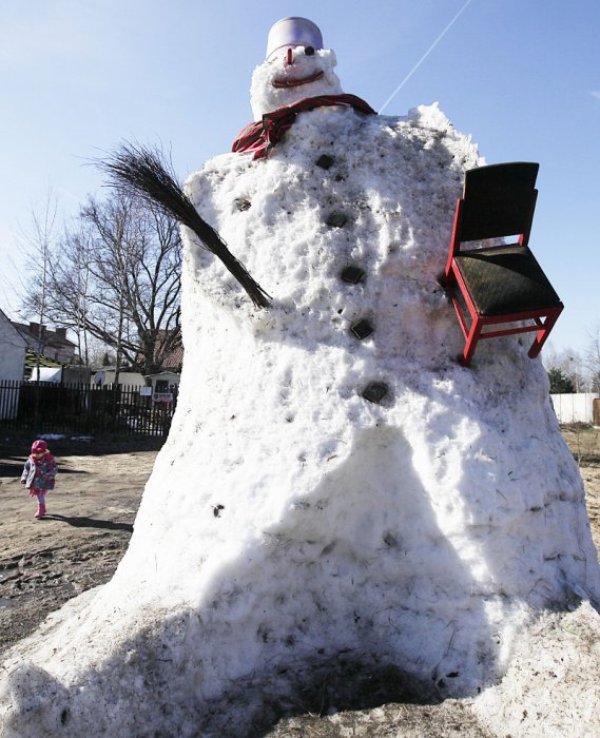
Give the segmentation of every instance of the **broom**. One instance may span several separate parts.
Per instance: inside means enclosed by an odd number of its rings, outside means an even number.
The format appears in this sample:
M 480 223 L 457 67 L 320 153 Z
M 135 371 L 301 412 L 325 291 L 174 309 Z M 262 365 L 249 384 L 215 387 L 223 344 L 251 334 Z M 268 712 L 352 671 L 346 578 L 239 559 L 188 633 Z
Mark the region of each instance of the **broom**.
M 193 204 L 179 185 L 173 172 L 168 170 L 161 160 L 159 153 L 142 147 L 135 147 L 130 144 L 125 144 L 108 159 L 100 161 L 100 168 L 106 171 L 116 184 L 124 185 L 146 200 L 152 202 L 168 215 L 174 218 L 195 233 L 205 248 L 219 258 L 227 269 L 243 288 L 255 305 L 260 308 L 268 308 L 271 303 L 271 298 L 254 279 L 242 263 L 231 253 L 218 233 L 200 217 Z

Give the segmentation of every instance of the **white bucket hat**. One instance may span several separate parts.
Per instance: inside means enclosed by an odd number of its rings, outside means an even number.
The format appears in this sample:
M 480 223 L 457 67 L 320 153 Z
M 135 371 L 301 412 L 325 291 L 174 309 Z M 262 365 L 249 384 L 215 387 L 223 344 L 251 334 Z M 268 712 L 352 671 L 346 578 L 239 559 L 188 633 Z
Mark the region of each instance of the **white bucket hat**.
M 268 39 L 266 57 L 267 60 L 280 48 L 292 46 L 310 46 L 316 49 L 323 49 L 323 41 L 321 32 L 315 23 L 307 19 L 299 17 L 287 17 L 276 22 L 271 28 L 268 35 Z

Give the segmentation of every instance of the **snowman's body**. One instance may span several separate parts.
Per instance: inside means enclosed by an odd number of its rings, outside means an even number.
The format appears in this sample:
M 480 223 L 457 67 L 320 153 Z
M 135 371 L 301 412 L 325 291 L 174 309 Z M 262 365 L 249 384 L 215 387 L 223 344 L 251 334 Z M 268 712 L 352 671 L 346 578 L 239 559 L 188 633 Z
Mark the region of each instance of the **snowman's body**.
M 260 560 L 253 574 L 261 603 L 249 632 L 269 632 L 267 649 L 286 661 L 286 636 L 303 657 L 349 651 L 361 658 L 388 661 L 425 680 L 452 672 L 445 688 L 461 694 L 483 684 L 498 669 L 510 633 L 526 606 L 560 600 L 575 582 L 597 587 L 580 477 L 561 436 L 549 399 L 546 375 L 539 361 L 532 362 L 517 338 L 483 346 L 474 370 L 463 369 L 456 360 L 463 337 L 437 280 L 445 261 L 455 200 L 460 192 L 464 170 L 478 164 L 476 149 L 434 107 L 419 109 L 405 119 L 362 116 L 350 110 L 328 109 L 303 114 L 266 161 L 229 155 L 215 159 L 187 182 L 191 198 L 273 299 L 271 310 L 254 312 L 233 282 L 223 288 L 224 269 L 192 241 L 187 241 L 186 282 L 186 367 L 197 365 L 204 412 L 195 454 L 212 456 L 204 506 L 224 505 L 222 519 L 206 521 L 219 538 L 235 533 Z M 343 273 L 350 266 L 365 272 L 359 284 L 345 283 Z M 365 398 L 374 382 L 388 391 L 374 402 Z M 374 332 L 362 339 L 352 331 L 365 320 Z M 183 424 L 179 436 L 191 436 Z
M 270 310 L 256 310 L 217 260 L 185 233 L 183 329 L 185 360 L 177 414 L 143 498 L 130 547 L 114 578 L 81 610 L 81 626 L 66 626 L 42 649 L 30 647 L 26 655 L 57 679 L 42 675 L 35 684 L 43 720 L 57 720 L 64 701 L 78 731 L 96 725 L 97 735 L 132 735 L 143 726 L 192 737 L 200 724 L 220 735 L 245 735 L 239 716 L 263 703 L 258 691 L 269 691 L 274 700 L 353 665 L 371 673 L 392 666 L 409 676 L 421 696 L 474 694 L 499 676 L 506 666 L 514 631 L 530 614 L 549 604 L 564 603 L 575 591 L 598 595 L 598 569 L 589 531 L 581 479 L 561 437 L 551 406 L 545 372 L 512 336 L 481 346 L 473 369 L 464 369 L 455 360 L 463 339 L 437 279 L 444 265 L 455 200 L 460 194 L 464 171 L 480 163 L 475 147 L 433 105 L 401 119 L 362 115 L 349 108 L 329 107 L 302 114 L 265 160 L 234 153 L 215 158 L 188 180 L 187 191 L 197 207 L 274 301 Z M 24 705 L 27 682 L 40 673 L 31 665 L 12 678 L 14 705 Z M 252 99 L 257 117 L 281 100 L 268 88 Z M 6 714 L 23 737 L 28 719 L 17 708 Z M 274 63 L 254 74 L 265 84 L 280 73 Z M 307 84 L 306 95 L 340 92 L 334 79 L 328 89 Z M 307 59 L 310 75 L 319 60 L 332 66 L 326 51 Z M 74 643 L 53 653 L 66 634 Z M 138 704 L 133 714 L 121 706 Z

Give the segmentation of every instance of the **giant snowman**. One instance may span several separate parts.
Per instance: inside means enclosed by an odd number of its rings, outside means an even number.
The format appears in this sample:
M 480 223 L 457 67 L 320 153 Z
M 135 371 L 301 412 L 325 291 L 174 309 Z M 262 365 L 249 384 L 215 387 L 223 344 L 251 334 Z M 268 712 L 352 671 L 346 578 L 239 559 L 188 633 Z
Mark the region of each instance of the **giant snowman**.
M 455 361 L 463 339 L 437 278 L 444 265 L 455 200 L 460 194 L 465 170 L 482 164 L 471 138 L 457 132 L 436 105 L 417 108 L 404 118 L 377 116 L 364 101 L 342 92 L 332 50 L 324 50 L 319 29 L 306 19 L 282 20 L 271 29 L 267 59 L 253 73 L 251 92 L 255 123 L 242 131 L 232 153 L 216 157 L 188 179 L 186 190 L 202 217 L 212 224 L 272 299 L 270 308 L 257 310 L 216 258 L 185 230 L 183 326 L 185 357 L 178 411 L 145 491 L 129 549 L 111 582 L 74 600 L 9 653 L 4 669 L 1 704 L 2 738 L 58 736 L 259 736 L 280 714 L 315 705 L 314 695 L 339 708 L 359 699 L 352 684 L 404 687 L 394 695 L 429 702 L 463 696 L 492 735 L 563 735 L 575 724 L 599 735 L 598 692 L 588 693 L 577 680 L 581 671 L 598 673 L 599 654 L 583 645 L 600 634 L 594 603 L 600 592 L 599 571 L 586 513 L 582 480 L 562 438 L 551 406 L 546 372 L 514 336 L 483 343 L 470 370 Z

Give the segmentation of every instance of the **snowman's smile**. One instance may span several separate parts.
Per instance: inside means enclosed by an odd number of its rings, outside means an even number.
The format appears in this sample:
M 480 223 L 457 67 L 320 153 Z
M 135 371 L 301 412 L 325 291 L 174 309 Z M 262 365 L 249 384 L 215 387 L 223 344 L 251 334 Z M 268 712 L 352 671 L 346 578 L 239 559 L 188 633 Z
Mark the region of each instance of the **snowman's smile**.
M 278 88 L 291 88 L 311 83 L 322 78 L 324 76 L 324 72 L 320 70 L 308 76 L 296 79 L 292 78 L 286 78 L 274 79 L 272 82 L 273 87 Z

